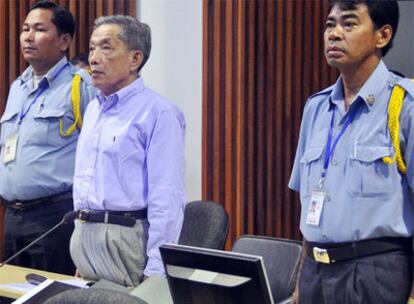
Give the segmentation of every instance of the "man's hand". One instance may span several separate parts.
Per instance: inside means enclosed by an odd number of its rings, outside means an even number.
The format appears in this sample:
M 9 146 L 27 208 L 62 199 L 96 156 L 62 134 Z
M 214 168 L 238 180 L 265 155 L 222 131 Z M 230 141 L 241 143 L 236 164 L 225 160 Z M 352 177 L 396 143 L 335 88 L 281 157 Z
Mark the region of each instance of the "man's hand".
M 293 294 L 292 295 L 292 299 L 291 304 L 298 304 L 299 302 L 299 291 L 298 284 L 296 284 L 295 290 Z
M 81 278 L 82 276 L 79 271 L 80 270 L 76 269 L 74 276 L 77 277 Z
M 414 284 L 413 282 L 412 288 L 410 294 L 410 296 L 407 302 L 407 304 L 414 304 Z
M 300 261 L 299 269 L 298 270 L 298 274 L 296 279 L 296 283 L 294 292 L 292 296 L 292 299 L 291 304 L 298 304 L 299 302 L 299 281 L 301 269 L 306 255 L 306 242 L 304 238 L 302 241 L 302 253 Z

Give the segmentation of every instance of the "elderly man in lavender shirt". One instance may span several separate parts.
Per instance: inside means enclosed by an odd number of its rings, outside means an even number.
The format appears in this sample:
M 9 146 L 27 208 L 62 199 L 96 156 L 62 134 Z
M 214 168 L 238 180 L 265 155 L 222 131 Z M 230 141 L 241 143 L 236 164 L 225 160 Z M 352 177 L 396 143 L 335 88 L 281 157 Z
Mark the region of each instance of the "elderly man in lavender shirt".
M 103 16 L 96 20 L 90 43 L 89 59 L 93 83 L 100 91 L 96 99 L 91 102 L 85 114 L 84 123 L 77 147 L 74 182 L 74 208 L 79 212 L 70 246 L 72 258 L 81 277 L 92 279 L 105 279 L 129 286 L 136 286 L 146 277 L 164 272 L 158 247 L 165 242 L 177 242 L 182 224 L 185 201 L 184 178 L 184 152 L 185 122 L 182 112 L 170 102 L 145 86 L 142 78 L 138 73 L 149 57 L 151 46 L 150 28 L 131 16 Z

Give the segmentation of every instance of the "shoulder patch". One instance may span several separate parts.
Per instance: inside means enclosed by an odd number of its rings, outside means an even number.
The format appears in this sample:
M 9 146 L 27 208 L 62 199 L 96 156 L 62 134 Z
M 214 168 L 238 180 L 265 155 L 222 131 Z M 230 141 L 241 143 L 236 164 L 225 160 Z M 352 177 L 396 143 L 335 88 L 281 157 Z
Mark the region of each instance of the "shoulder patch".
M 405 78 L 401 78 L 396 84 L 400 86 L 405 90 L 407 94 L 409 94 L 412 98 L 414 101 L 414 79 Z
M 326 95 L 331 93 L 333 89 L 334 85 L 332 85 L 328 87 L 323 90 L 316 93 L 310 96 L 309 99 L 310 99 L 317 96 L 322 95 Z
M 79 69 L 75 74 L 80 76 L 82 80 L 83 81 L 87 84 L 90 85 L 92 80 L 91 77 L 87 71 L 83 69 Z

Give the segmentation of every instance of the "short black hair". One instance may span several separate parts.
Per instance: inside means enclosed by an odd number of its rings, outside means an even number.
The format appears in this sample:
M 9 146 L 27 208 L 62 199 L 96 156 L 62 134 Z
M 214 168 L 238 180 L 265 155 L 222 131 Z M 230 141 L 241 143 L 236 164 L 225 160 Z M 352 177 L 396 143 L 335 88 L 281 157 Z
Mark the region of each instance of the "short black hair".
M 51 20 L 52 22 L 57 28 L 59 35 L 68 33 L 72 38 L 75 33 L 76 25 L 73 17 L 69 10 L 49 0 L 39 0 L 33 4 L 29 11 L 29 12 L 35 9 L 44 9 L 51 10 L 53 13 Z
M 85 65 L 88 66 L 89 66 L 88 55 L 90 54 L 86 53 L 81 53 L 72 58 L 70 61 L 73 65 L 76 65 L 80 63 Z
M 370 17 L 373 22 L 375 29 L 378 29 L 387 24 L 391 26 L 393 33 L 390 41 L 381 51 L 384 57 L 392 47 L 393 41 L 396 34 L 398 28 L 399 18 L 399 9 L 397 1 L 393 0 L 330 0 L 331 7 L 338 6 L 340 10 L 354 10 L 359 5 L 365 5 L 367 6 Z

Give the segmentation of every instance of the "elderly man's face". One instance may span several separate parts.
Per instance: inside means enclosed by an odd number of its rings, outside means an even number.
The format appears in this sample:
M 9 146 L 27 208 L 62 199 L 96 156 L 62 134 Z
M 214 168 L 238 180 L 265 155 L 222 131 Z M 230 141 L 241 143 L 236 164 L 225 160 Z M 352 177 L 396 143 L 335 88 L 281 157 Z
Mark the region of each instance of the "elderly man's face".
M 92 81 L 94 86 L 101 90 L 104 95 L 108 96 L 127 86 L 137 78 L 137 70 L 142 60 L 142 52 L 133 50 L 133 51 L 128 50 L 127 46 L 119 37 L 122 28 L 116 24 L 104 24 L 95 29 L 92 34 L 90 41 L 89 57 L 89 61 L 92 74 Z

